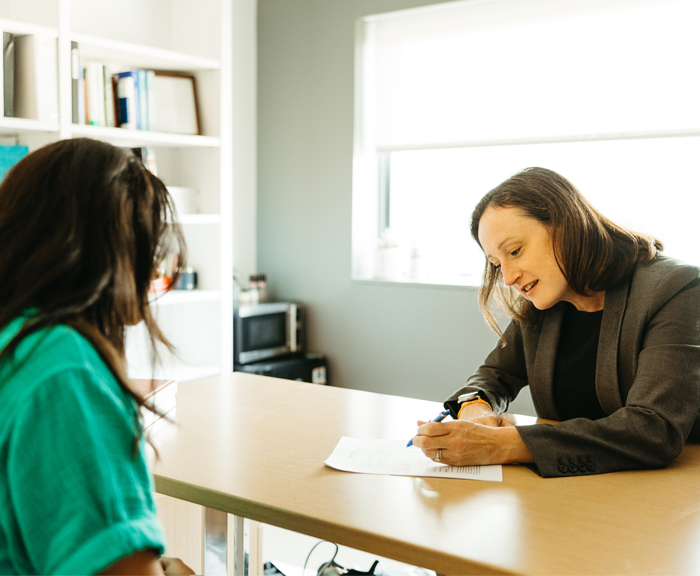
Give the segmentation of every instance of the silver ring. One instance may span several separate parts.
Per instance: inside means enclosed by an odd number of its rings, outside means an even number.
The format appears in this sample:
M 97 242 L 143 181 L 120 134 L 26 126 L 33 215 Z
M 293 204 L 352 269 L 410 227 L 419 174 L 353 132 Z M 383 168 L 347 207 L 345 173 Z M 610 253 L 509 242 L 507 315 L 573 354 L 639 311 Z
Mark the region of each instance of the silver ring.
M 436 462 L 440 462 L 441 460 L 442 450 L 440 449 L 438 449 L 436 454 L 435 459 Z

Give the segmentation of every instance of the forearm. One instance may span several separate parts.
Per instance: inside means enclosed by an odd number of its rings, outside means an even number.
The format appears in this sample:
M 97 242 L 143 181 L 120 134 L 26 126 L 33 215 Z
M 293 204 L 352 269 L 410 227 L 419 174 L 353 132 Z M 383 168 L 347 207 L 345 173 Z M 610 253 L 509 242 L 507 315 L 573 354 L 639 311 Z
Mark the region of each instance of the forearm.
M 555 426 L 543 424 L 518 427 L 523 440 L 529 448 L 539 472 L 543 477 L 552 477 L 585 474 L 598 474 L 611 472 L 664 467 L 677 457 L 684 445 L 684 438 L 673 425 L 650 410 L 634 407 L 625 407 L 611 415 L 597 420 L 579 419 L 568 420 Z
M 497 438 L 498 454 L 497 461 L 501 464 L 528 463 L 534 462 L 533 457 L 517 429 L 513 426 L 495 428 L 494 433 L 498 434 Z

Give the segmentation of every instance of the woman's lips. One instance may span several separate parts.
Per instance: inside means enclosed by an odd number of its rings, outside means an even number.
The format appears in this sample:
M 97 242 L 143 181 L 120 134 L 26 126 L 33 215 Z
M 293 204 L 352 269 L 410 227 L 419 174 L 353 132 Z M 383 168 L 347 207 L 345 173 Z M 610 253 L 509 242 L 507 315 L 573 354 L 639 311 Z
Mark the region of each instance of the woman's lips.
M 540 281 L 536 280 L 524 286 L 523 285 L 522 291 L 525 295 L 529 295 L 529 294 L 539 282 Z

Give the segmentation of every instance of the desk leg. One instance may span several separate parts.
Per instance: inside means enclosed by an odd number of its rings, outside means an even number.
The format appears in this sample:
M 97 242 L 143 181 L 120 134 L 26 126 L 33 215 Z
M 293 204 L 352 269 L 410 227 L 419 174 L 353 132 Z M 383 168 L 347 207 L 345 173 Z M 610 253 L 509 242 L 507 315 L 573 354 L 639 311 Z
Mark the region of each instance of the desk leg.
M 229 566 L 229 576 L 262 576 L 263 572 L 262 549 L 262 523 L 238 516 L 229 515 L 229 557 L 233 558 L 233 566 Z
M 227 576 L 227 532 L 228 528 L 227 521 L 227 514 L 214 509 L 204 507 L 204 547 L 203 572 L 205 576 Z
M 234 516 L 209 508 L 204 508 L 204 576 L 260 576 L 262 572 L 262 533 L 261 524 L 239 516 Z M 229 556 L 233 558 L 232 567 L 228 561 Z M 232 535 L 232 539 L 228 538 L 229 531 Z M 227 548 L 230 541 L 232 549 Z
M 233 572 L 233 576 L 249 576 L 249 571 L 248 567 L 249 555 L 248 536 L 246 533 L 246 519 L 240 516 L 232 516 L 233 526 L 233 553 L 234 559 Z

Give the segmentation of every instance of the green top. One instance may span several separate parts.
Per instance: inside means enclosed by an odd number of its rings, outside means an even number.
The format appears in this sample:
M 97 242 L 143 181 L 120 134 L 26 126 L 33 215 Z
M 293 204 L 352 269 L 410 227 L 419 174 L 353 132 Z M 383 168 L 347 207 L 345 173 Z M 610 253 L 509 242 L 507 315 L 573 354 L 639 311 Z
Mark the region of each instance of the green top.
M 151 549 L 162 555 L 165 545 L 163 529 L 156 517 L 152 480 L 146 460 L 143 438 L 134 456 L 136 404 L 123 390 L 91 344 L 73 329 L 64 325 L 42 330 L 23 339 L 13 357 L 0 360 L 0 574 L 95 574 L 121 558 L 140 550 Z M 23 315 L 0 331 L 0 349 L 4 348 L 26 319 Z

